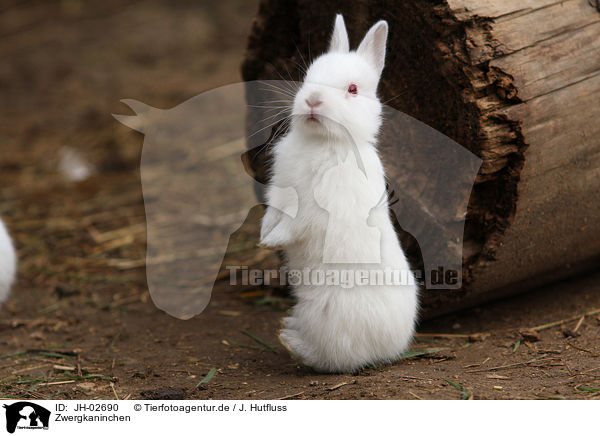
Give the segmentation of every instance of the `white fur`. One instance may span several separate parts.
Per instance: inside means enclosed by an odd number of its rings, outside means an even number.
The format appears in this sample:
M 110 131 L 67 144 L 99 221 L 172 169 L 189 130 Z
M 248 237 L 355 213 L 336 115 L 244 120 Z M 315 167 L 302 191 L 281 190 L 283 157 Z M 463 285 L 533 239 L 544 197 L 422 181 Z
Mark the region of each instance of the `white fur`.
M 261 244 L 272 247 L 284 246 L 289 270 L 374 269 L 410 269 L 389 216 L 383 166 L 376 150 L 376 140 L 381 124 L 382 105 L 377 98 L 376 91 L 384 61 L 387 23 L 383 21 L 376 23 L 366 36 L 357 52 L 349 52 L 347 44 L 347 36 L 342 17 L 338 14 L 329 52 L 315 60 L 295 98 L 290 132 L 274 146 L 272 176 L 266 193 L 268 204 L 282 205 L 282 209 L 268 208 L 262 222 Z M 297 303 L 283 323 L 280 338 L 289 351 L 307 365 L 324 372 L 351 372 L 370 364 L 394 361 L 410 346 L 417 314 L 417 286 L 413 284 L 390 286 L 363 284 L 347 289 L 337 285 L 299 284 L 293 288 Z M 281 211 L 286 209 L 286 203 L 299 202 L 295 219 Z M 307 102 L 321 101 L 314 109 L 318 122 L 309 120 L 310 108 Z M 327 259 L 358 259 L 355 263 L 333 264 L 323 262 Z M 281 198 L 286 187 L 296 189 L 297 197 Z M 358 85 L 358 96 L 347 91 L 351 83 Z M 378 263 L 363 264 L 361 259 L 379 259 Z M 365 233 L 365 219 L 372 228 Z
M 9 297 L 10 290 L 15 278 L 16 266 L 16 254 L 10 237 L 2 220 L 0 220 L 0 305 Z

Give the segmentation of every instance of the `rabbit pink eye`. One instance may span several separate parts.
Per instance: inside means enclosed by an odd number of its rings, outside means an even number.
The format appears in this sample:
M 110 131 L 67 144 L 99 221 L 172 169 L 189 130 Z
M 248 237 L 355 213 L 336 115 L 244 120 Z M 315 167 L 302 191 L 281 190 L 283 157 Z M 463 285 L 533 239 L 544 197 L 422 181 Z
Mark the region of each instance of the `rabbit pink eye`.
M 358 93 L 358 89 L 356 84 L 352 83 L 354 84 L 350 84 L 348 88 L 348 93 L 355 95 Z

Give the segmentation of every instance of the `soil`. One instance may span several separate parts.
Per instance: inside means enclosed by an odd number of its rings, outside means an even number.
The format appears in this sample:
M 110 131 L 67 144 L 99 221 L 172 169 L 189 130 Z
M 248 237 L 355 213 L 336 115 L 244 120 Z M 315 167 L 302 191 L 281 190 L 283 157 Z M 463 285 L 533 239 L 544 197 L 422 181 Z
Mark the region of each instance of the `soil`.
M 143 260 L 145 256 L 145 219 L 139 171 L 142 136 L 115 122 L 110 113 L 126 113 L 118 99 L 135 98 L 157 107 L 171 107 L 203 91 L 239 80 L 239 69 L 256 3 L 240 0 L 216 2 L 188 1 L 171 8 L 166 1 L 110 1 L 88 5 L 76 0 L 56 2 L 15 0 L 2 6 L 0 49 L 5 60 L 0 66 L 1 117 L 0 212 L 13 235 L 21 258 L 18 282 L 0 314 L 0 397 L 43 399 L 183 398 L 188 399 L 516 399 L 595 398 L 600 390 L 600 274 L 583 277 L 437 319 L 421 321 L 411 355 L 394 365 L 367 368 L 356 374 L 318 374 L 294 362 L 275 339 L 279 321 L 291 303 L 284 289 L 233 287 L 222 281 L 216 283 L 210 304 L 203 313 L 188 321 L 174 319 L 156 308 L 149 297 Z M 60 157 L 73 152 L 93 168 L 93 174 L 84 181 L 70 181 L 59 169 Z M 277 254 L 253 249 L 230 254 L 250 265 L 277 265 Z M 234 236 L 254 246 L 258 228 L 255 216 Z

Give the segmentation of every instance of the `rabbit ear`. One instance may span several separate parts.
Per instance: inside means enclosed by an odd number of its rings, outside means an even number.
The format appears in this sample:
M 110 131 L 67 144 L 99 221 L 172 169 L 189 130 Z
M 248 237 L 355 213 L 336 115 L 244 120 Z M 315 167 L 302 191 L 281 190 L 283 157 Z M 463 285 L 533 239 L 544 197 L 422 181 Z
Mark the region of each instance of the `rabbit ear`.
M 329 47 L 329 52 L 340 52 L 345 53 L 349 52 L 349 41 L 348 36 L 343 17 L 341 14 L 337 14 L 335 20 L 334 28 L 331 39 Z
M 388 25 L 386 21 L 382 20 L 371 27 L 357 49 L 357 53 L 365 57 L 376 69 L 379 75 L 380 75 L 383 69 L 385 61 L 386 44 L 388 31 Z

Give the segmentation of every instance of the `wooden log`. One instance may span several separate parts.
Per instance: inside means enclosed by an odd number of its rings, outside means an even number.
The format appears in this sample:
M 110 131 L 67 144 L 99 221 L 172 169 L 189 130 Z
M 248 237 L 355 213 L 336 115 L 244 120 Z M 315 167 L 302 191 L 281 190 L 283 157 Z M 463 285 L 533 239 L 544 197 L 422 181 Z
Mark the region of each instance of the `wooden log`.
M 530 288 L 600 266 L 600 14 L 588 0 L 412 0 L 394 1 L 373 0 L 320 2 L 316 0 L 263 0 L 251 33 L 242 70 L 244 80 L 277 79 L 282 71 L 299 78 L 296 65 L 304 57 L 324 52 L 335 13 L 343 12 L 354 48 L 371 24 L 385 18 L 390 24 L 387 63 L 380 86 L 381 101 L 392 99 L 388 104 L 428 124 L 474 152 L 483 160 L 469 203 L 463 253 L 463 290 L 450 292 L 423 292 L 424 315 L 431 316 Z M 382 157 L 390 175 L 399 170 L 393 149 L 384 149 Z M 254 170 L 264 175 L 265 159 Z

